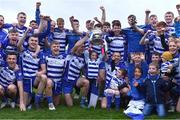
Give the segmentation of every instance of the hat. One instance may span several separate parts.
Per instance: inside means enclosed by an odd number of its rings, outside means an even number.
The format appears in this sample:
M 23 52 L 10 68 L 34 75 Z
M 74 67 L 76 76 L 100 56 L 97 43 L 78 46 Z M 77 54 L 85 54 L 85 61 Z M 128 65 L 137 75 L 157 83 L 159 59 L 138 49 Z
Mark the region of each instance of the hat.
M 172 54 L 168 51 L 167 51 L 163 52 L 163 53 L 161 57 L 168 61 L 172 60 L 173 58 Z

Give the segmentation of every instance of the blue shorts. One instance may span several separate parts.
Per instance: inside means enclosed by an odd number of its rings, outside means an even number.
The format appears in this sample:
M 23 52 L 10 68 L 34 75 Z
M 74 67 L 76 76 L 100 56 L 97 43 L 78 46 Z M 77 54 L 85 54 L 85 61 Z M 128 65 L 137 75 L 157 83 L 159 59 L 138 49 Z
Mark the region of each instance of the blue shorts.
M 77 81 L 64 81 L 63 84 L 63 93 L 66 94 L 71 94 L 73 91 L 74 86 L 75 88 L 76 82 Z
M 62 82 L 61 81 L 57 82 L 54 82 L 53 80 L 53 95 L 60 95 L 62 92 Z
M 33 92 L 33 88 L 35 79 L 35 77 L 33 78 L 29 79 L 31 78 L 24 78 L 23 81 L 23 86 L 24 92 L 26 92 L 30 94 Z

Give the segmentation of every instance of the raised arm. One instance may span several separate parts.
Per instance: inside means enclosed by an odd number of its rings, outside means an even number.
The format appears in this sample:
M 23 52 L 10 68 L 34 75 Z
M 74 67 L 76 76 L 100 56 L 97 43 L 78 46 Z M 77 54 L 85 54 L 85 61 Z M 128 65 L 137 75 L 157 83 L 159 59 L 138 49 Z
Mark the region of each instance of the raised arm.
M 94 20 L 100 24 L 102 24 L 102 22 L 96 17 L 94 17 Z
M 36 2 L 36 8 L 35 15 L 35 19 L 38 25 L 40 24 L 40 10 L 41 2 Z
M 27 35 L 32 29 L 31 28 L 27 28 L 27 29 L 23 35 L 18 42 L 17 45 L 18 50 L 21 51 L 23 50 L 23 45 L 24 41 L 27 37 Z
M 105 8 L 102 6 L 100 6 L 100 8 L 102 12 L 101 24 L 102 23 L 103 25 L 106 20 L 106 15 Z
M 176 6 L 178 13 L 179 17 L 180 15 L 180 4 L 177 4 Z
M 144 30 L 140 28 L 136 25 L 137 23 L 136 16 L 133 15 L 128 17 L 128 22 L 131 27 L 137 32 L 138 32 L 143 35 L 144 34 Z
M 136 31 L 143 35 L 144 34 L 144 30 L 140 28 L 135 24 L 131 26 L 134 28 L 135 32 Z
M 149 15 L 151 11 L 148 9 L 145 11 L 145 25 L 148 25 L 149 23 Z
M 84 45 L 85 41 L 89 39 L 89 35 L 90 34 L 86 33 L 86 36 L 81 39 L 82 40 L 77 41 L 73 48 L 72 49 L 72 53 L 76 53 L 77 52 L 77 48 L 79 48 L 83 43 Z
M 44 29 L 45 28 L 47 27 L 47 23 L 46 18 L 49 18 L 49 16 L 46 16 L 40 15 L 40 23 L 38 28 L 37 33 L 41 33 Z
M 144 35 L 139 42 L 140 45 L 144 45 L 147 44 L 148 40 L 146 39 L 147 35 L 152 31 L 148 30 Z
M 45 28 L 46 30 L 41 32 L 40 34 L 39 32 L 39 36 L 40 38 L 44 38 L 50 33 L 51 25 L 51 18 L 48 16 L 44 16 L 44 19 L 47 23 L 47 27 Z
M 84 32 L 80 32 L 80 31 L 76 29 L 76 26 L 75 28 L 73 21 L 74 23 L 74 16 L 72 16 L 69 18 L 71 25 L 71 26 L 74 32 L 75 32 L 80 35 L 84 34 L 82 33 Z
M 160 32 L 159 33 L 159 38 L 160 36 L 162 46 L 165 50 L 166 51 L 170 50 L 169 49 L 169 47 L 165 40 L 165 28 L 162 28 Z

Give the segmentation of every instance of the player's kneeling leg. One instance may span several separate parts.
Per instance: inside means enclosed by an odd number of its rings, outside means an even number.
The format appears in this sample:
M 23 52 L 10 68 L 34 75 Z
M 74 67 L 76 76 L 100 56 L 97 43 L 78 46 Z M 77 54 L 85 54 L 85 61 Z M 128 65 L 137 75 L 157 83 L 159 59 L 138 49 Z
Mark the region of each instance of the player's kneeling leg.
M 75 87 L 75 82 L 73 81 L 64 81 L 63 86 L 63 91 L 65 99 L 66 104 L 68 107 L 72 107 L 73 105 L 73 100 L 71 95 L 73 91 L 74 85 Z
M 11 100 L 9 104 L 10 104 L 11 108 L 15 108 L 15 101 L 17 92 L 17 88 L 14 84 L 10 84 L 7 88 L 7 92 L 8 96 Z
M 5 96 L 5 92 L 4 94 L 5 91 L 3 87 L 3 86 L 0 85 L 0 97 L 2 101 L 0 108 L 4 108 L 6 106 L 7 102 L 7 98 Z
M 53 82 L 50 78 L 49 80 L 48 78 L 45 90 L 46 92 L 46 96 L 48 103 L 49 110 L 55 110 L 54 103 L 53 105 L 52 93 L 52 89 L 54 85 L 53 86 Z
M 83 78 L 79 78 L 76 84 L 77 87 L 81 87 L 82 93 L 82 95 L 80 105 L 82 108 L 85 108 L 86 106 L 87 95 L 89 90 L 89 82 L 86 78 L 82 77 Z
M 47 82 L 47 78 L 46 75 L 43 74 L 37 77 L 36 78 L 34 82 L 34 86 L 36 87 L 37 85 L 37 92 L 35 96 L 35 104 L 37 109 L 40 108 L 40 101 L 43 96 L 43 93 Z

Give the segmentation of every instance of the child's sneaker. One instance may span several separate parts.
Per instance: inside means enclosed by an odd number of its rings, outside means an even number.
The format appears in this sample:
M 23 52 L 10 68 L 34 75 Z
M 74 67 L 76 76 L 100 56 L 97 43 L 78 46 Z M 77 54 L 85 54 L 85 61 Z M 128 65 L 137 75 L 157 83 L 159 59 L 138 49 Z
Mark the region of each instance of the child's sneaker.
M 48 106 L 49 106 L 49 110 L 56 110 L 54 104 L 53 103 L 49 103 Z
M 5 107 L 6 107 L 7 103 L 8 102 L 2 102 L 0 107 L 1 109 Z
M 74 99 L 79 99 L 79 95 L 77 94 L 75 94 L 74 97 Z
M 27 108 L 28 110 L 32 109 L 32 104 L 28 104 L 30 105 L 27 105 Z
M 15 108 L 15 104 L 16 106 L 15 102 L 11 102 L 8 104 L 12 107 L 10 108 Z
M 81 99 L 80 106 L 82 108 L 86 108 L 87 107 L 86 104 L 86 99 Z
M 175 112 L 175 106 L 169 106 L 168 112 Z

